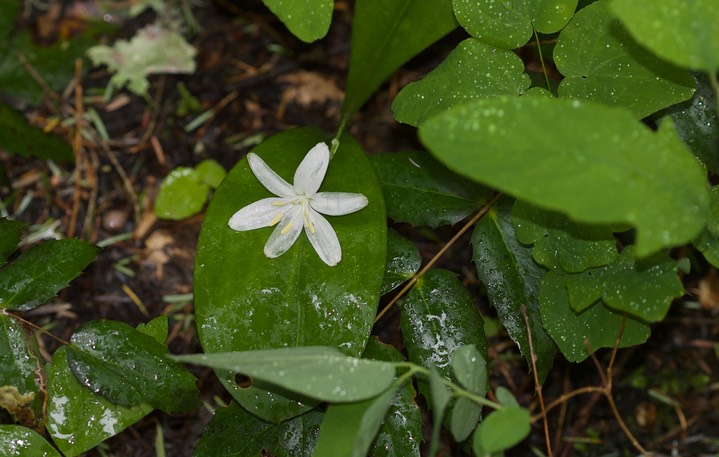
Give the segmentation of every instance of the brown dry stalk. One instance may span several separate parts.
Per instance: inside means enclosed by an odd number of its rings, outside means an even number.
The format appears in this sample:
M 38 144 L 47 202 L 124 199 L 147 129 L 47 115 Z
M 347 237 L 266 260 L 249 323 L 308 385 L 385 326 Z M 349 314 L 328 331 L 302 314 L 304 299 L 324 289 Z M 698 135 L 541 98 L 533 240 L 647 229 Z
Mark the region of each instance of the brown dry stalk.
M 537 396 L 542 414 L 543 425 L 548 457 L 553 457 L 548 420 L 544 401 L 542 393 L 542 386 L 539 380 L 537 370 L 536 361 L 537 357 L 533 347 L 532 334 L 525 304 L 521 304 L 521 312 L 527 331 L 527 336 L 530 352 L 530 357 Z

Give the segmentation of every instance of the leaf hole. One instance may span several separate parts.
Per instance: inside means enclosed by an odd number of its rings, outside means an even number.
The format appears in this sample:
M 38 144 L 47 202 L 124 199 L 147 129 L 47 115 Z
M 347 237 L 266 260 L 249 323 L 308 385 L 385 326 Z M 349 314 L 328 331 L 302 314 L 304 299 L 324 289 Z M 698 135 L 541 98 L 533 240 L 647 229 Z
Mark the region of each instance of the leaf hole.
M 237 373 L 234 379 L 236 384 L 241 388 L 248 388 L 252 386 L 252 379 L 248 376 L 241 374 Z

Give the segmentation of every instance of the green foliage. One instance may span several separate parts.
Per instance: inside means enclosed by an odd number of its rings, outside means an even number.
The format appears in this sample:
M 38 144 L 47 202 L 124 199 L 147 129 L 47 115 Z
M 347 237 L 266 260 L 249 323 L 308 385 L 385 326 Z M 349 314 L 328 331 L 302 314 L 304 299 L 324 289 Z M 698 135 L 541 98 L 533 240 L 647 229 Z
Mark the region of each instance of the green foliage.
M 312 42 L 325 36 L 331 23 L 334 4 L 334 0 L 295 0 L 291 1 L 275 0 L 262 0 L 265 4 L 287 27 L 293 34 L 303 41 L 308 42 Z
M 0 424 L 0 449 L 3 449 L 4 456 L 9 457 L 34 457 L 38 456 L 49 457 L 62 457 L 55 448 L 44 439 L 41 435 L 34 431 L 18 425 L 8 425 Z
M 40 129 L 29 124 L 22 115 L 6 104 L 0 102 L 0 148 L 14 154 L 24 157 L 36 157 L 44 159 L 50 159 L 61 163 L 74 161 L 74 157 L 71 147 L 59 138 L 46 133 Z
M 19 221 L 15 221 L 2 218 L 0 221 L 0 267 L 4 264 L 9 256 L 14 252 L 21 240 L 23 232 L 24 232 L 29 224 Z
M 388 232 L 388 243 L 386 269 L 383 280 L 381 294 L 384 295 L 391 291 L 404 282 L 408 280 L 418 271 L 421 264 L 421 257 L 417 248 L 413 242 L 400 235 L 395 231 L 390 229 Z
M 179 167 L 173 170 L 163 180 L 155 204 L 155 213 L 161 218 L 165 219 L 178 220 L 186 218 L 198 213 L 206 202 L 211 190 L 217 188 L 226 175 L 224 168 L 214 160 L 206 159 L 199 163 L 194 169 L 186 167 Z

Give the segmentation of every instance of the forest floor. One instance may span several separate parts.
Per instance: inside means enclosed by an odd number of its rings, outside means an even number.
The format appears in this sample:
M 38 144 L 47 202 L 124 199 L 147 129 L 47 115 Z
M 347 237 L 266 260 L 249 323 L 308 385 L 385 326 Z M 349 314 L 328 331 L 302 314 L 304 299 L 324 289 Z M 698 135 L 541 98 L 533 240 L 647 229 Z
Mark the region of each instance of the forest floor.
M 152 76 L 147 99 L 122 90 L 106 102 L 99 95 L 84 103 L 98 111 L 111 141 L 108 148 L 90 141 L 75 149 L 76 163 L 49 169 L 45 160 L 23 158 L 0 152 L 11 186 L 0 189 L 0 196 L 12 217 L 38 225 L 55 222 L 48 231 L 105 245 L 97 260 L 50 305 L 29 313 L 25 317 L 66 340 L 82 323 L 95 319 L 116 319 L 134 326 L 162 314 L 170 317 L 169 349 L 181 355 L 201 351 L 193 325 L 192 281 L 194 252 L 203 214 L 180 221 L 159 220 L 152 208 L 161 181 L 175 166 L 193 166 L 210 157 L 229 169 L 264 138 L 296 126 L 317 126 L 332 135 L 338 124 L 348 63 L 352 1 L 335 0 L 335 15 L 327 38 L 307 45 L 294 38 L 259 1 L 206 1 L 192 13 L 201 28 L 189 41 L 198 49 L 194 74 Z M 717 456 L 719 443 L 719 276 L 708 266 L 703 272 L 684 277 L 688 294 L 674 304 L 667 319 L 653 327 L 651 340 L 640 348 L 619 350 L 613 365 L 613 396 L 619 413 L 643 447 L 668 456 Z M 637 456 L 601 391 L 574 396 L 549 412 L 549 436 L 555 456 Z M 87 454 L 91 456 L 154 456 L 157 427 L 161 427 L 168 457 L 188 457 L 211 415 L 210 408 L 230 399 L 210 370 L 193 368 L 206 407 L 189 414 L 154 413 Z M 411 61 L 374 95 L 353 121 L 350 131 L 368 153 L 421 149 L 414 129 L 396 123 L 389 107 L 399 89 L 434 68 L 452 48 L 456 34 Z M 492 387 L 506 386 L 536 414 L 538 410 L 533 378 L 505 331 L 491 337 Z M 547 404 L 578 388 L 603 385 L 597 366 L 606 371 L 613 352 L 605 350 L 594 360 L 572 365 L 559 357 L 542 390 Z M 57 12 L 34 11 L 17 26 L 51 35 L 78 24 L 77 7 L 95 3 L 76 0 Z M 50 116 L 77 110 L 75 95 L 58 94 L 58 100 L 46 96 L 40 107 L 16 103 L 35 124 L 45 127 Z M 474 271 L 467 268 L 471 257 L 468 237 L 462 240 L 440 262 L 461 275 L 463 282 L 483 296 Z M 417 243 L 426 262 L 457 230 L 448 226 L 431 234 L 399 225 L 397 229 Z M 185 128 L 198 114 L 177 113 L 183 98 L 180 83 L 200 102 L 200 112 L 214 108 L 216 113 L 193 130 Z M 77 85 L 87 94 L 102 94 L 110 76 L 106 68 L 87 68 Z M 397 311 L 389 312 L 375 327 L 375 334 L 402 349 Z M 547 453 L 542 422 L 537 420 L 526 445 L 506 455 L 542 455 Z M 119 22 L 118 37 L 128 38 L 155 18 L 151 12 Z M 57 346 L 53 339 L 40 338 L 43 355 L 49 357 Z M 443 455 L 461 455 L 460 447 L 445 445 Z M 482 301 L 479 310 L 490 319 L 496 314 Z M 57 132 L 70 140 L 73 130 L 57 128 Z

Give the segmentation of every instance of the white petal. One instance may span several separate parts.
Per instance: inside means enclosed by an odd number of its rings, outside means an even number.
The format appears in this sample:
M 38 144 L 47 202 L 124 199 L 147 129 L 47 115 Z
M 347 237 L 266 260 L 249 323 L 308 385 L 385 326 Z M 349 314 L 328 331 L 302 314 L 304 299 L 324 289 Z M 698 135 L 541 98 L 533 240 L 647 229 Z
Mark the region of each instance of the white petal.
M 303 216 L 302 205 L 293 205 L 289 211 L 285 215 L 273 232 L 267 242 L 264 248 L 265 255 L 270 258 L 275 258 L 283 254 L 294 244 L 302 230 L 303 224 Z
M 253 203 L 242 208 L 233 215 L 228 222 L 229 227 L 237 231 L 245 231 L 273 225 L 277 223 L 282 214 L 293 208 L 288 199 L 282 198 L 275 198 L 273 197 L 260 200 Z
M 313 209 L 323 214 L 334 216 L 344 215 L 355 212 L 367 206 L 368 200 L 363 194 L 342 192 L 317 192 L 311 199 L 311 205 Z
M 291 197 L 295 196 L 294 188 L 281 177 L 274 172 L 257 154 L 249 153 L 247 156 L 250 167 L 254 175 L 263 186 L 272 193 L 281 197 Z
M 329 163 L 329 149 L 325 143 L 319 143 L 309 151 L 296 170 L 294 177 L 294 189 L 296 193 L 309 197 L 315 194 L 319 188 L 325 176 Z
M 342 255 L 340 243 L 334 230 L 328 221 L 323 216 L 308 207 L 308 217 L 311 225 L 305 225 L 305 231 L 312 245 L 319 256 L 327 265 L 334 266 L 340 262 Z

